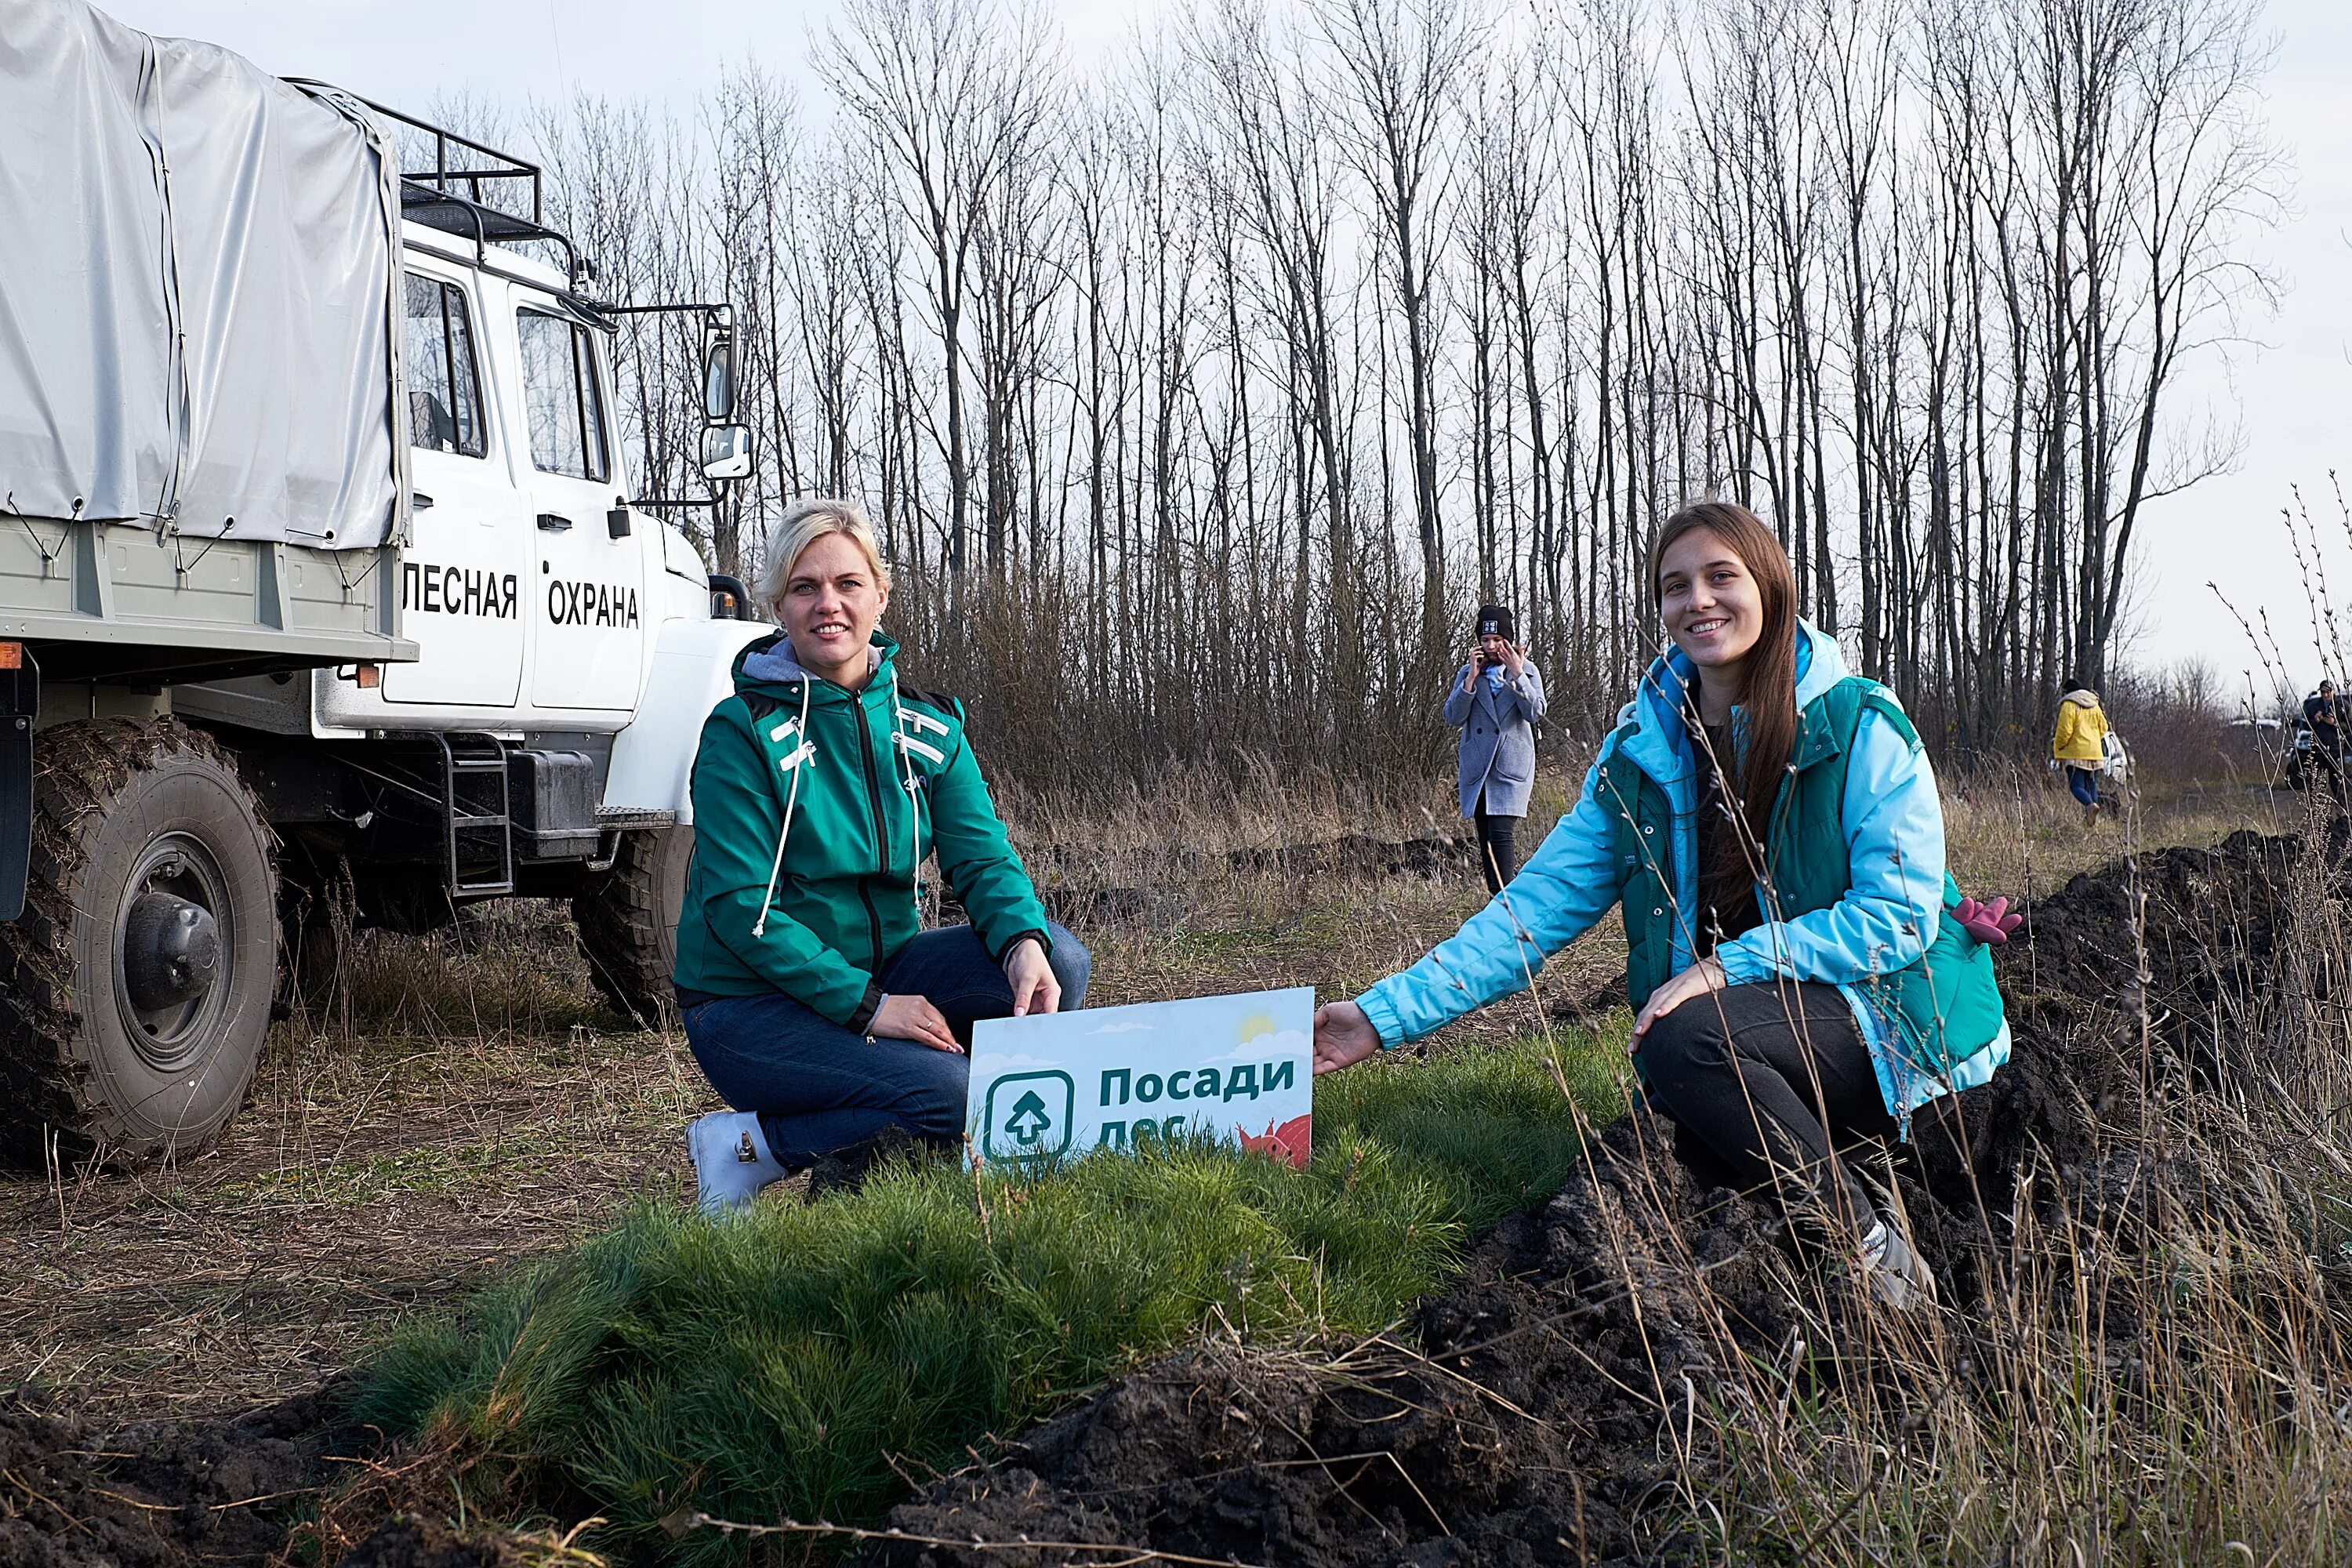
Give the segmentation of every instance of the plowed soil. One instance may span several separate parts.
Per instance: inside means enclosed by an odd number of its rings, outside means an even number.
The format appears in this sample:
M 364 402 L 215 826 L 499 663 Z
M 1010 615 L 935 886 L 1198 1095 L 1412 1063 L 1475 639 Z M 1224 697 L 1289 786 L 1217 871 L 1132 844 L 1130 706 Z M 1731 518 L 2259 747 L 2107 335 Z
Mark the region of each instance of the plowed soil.
M 323 1393 L 227 1421 L 195 1424 L 135 1424 L 107 1430 L 20 1402 L 0 1405 L 0 1563 L 14 1568 L 181 1568 L 188 1563 L 261 1563 L 285 1543 L 289 1519 L 335 1471 L 329 1455 L 337 1436 L 326 1416 L 332 1400 Z
M 1668 1562 L 1701 1555 L 1699 1542 L 1673 1536 L 1678 1449 L 1703 1440 L 1694 1412 L 1734 1356 L 1785 1358 L 1797 1337 L 1864 1308 L 1855 1292 L 1824 1290 L 1775 1211 L 1708 1184 L 1672 1156 L 1671 1129 L 1633 1110 L 1595 1139 L 1588 1169 L 1543 1210 L 1498 1230 L 1452 1290 L 1427 1303 L 1403 1342 L 1375 1342 L 1333 1362 L 1216 1345 L 1151 1363 L 894 1512 L 880 1562 L 906 1568 L 1002 1568 L 1105 1561 L 1108 1543 L 1204 1560 L 1310 1568 Z M 2038 904 L 1997 963 L 2010 1002 L 2013 1058 L 1994 1082 L 1921 1116 L 1899 1176 L 1906 1210 L 1948 1300 L 1965 1306 L 1977 1288 L 1977 1261 L 2010 1222 L 2021 1177 L 2038 1164 L 2057 1176 L 2036 1191 L 2073 1194 L 2133 1186 L 2143 1086 L 2212 1070 L 2213 1039 L 2260 1021 L 2232 1016 L 2271 984 L 2300 851 L 2294 840 L 2243 833 L 2210 850 L 2172 849 L 2074 880 Z

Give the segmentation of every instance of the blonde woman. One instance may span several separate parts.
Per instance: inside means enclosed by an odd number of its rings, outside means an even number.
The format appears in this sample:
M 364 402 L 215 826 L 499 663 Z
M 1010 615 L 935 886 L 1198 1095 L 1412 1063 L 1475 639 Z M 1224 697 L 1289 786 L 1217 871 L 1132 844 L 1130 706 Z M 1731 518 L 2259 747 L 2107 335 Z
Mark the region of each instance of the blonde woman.
M 734 670 L 736 690 L 706 721 L 691 780 L 697 838 L 678 935 L 676 982 L 688 1042 L 711 1085 L 734 1110 L 701 1117 L 688 1131 L 703 1209 L 715 1214 L 742 1207 L 767 1183 L 897 1127 L 926 1142 L 953 1143 L 963 1132 L 971 1026 L 978 1019 L 1079 1006 L 1090 974 L 1089 954 L 1069 931 L 1050 921 L 998 817 L 966 736 L 961 704 L 908 686 L 895 668 L 896 643 L 878 629 L 892 582 L 866 518 L 848 501 L 808 500 L 782 518 L 755 595 L 782 629 L 742 651 Z M 919 910 L 922 868 L 933 856 L 972 921 L 924 932 Z

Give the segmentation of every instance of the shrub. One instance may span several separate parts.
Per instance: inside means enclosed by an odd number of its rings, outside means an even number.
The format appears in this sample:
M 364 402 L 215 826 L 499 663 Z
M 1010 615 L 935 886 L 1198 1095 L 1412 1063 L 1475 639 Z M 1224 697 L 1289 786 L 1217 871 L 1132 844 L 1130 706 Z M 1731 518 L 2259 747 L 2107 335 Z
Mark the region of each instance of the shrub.
M 454 1450 L 502 1490 L 510 1510 L 606 1517 L 608 1544 L 646 1557 L 663 1548 L 662 1520 L 687 1510 L 738 1520 L 874 1521 L 924 1471 L 956 1466 L 987 1433 L 1011 1433 L 1136 1361 L 1216 1326 L 1253 1337 L 1381 1330 L 1444 1278 L 1475 1234 L 1515 1211 L 1538 1205 L 1568 1178 L 1580 1144 L 1570 1082 L 1599 1104 L 1616 1099 L 1612 1046 L 1578 1036 L 1564 1064 L 1538 1041 L 1453 1050 L 1437 1058 L 1380 1063 L 1318 1084 L 1316 1154 L 1305 1172 L 1207 1143 L 1130 1155 L 1097 1154 L 1035 1177 L 983 1176 L 940 1163 L 891 1166 L 857 1191 L 806 1204 L 766 1202 L 743 1219 L 713 1225 L 671 1204 L 642 1203 L 614 1229 L 559 1258 L 523 1268 L 457 1315 L 411 1326 L 382 1351 L 358 1396 L 362 1420 Z M 736 1560 L 746 1547 L 703 1531 L 671 1547 L 681 1562 Z

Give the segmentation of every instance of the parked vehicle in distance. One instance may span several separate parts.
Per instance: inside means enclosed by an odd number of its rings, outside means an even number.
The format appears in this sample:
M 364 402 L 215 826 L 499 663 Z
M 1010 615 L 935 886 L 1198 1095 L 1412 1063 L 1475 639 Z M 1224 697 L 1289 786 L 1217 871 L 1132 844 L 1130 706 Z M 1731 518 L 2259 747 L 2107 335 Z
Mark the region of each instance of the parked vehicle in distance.
M 2314 760 L 2315 738 L 2308 723 L 2298 716 L 2291 723 L 2292 736 L 2283 754 L 2283 778 L 2291 789 L 2301 792 L 2310 784 L 2310 770 L 2316 765 Z

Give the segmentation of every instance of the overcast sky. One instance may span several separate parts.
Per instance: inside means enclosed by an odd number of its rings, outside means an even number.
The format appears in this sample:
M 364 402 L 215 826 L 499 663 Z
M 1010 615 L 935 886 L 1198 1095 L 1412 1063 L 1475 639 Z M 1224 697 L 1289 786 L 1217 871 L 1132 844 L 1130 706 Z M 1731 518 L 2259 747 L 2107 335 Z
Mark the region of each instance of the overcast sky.
M 2226 363 L 2211 357 L 2198 366 L 2186 397 L 2244 437 L 2237 469 L 2150 508 L 2139 550 L 2139 633 L 2131 656 L 2144 663 L 2201 656 L 2232 677 L 2254 664 L 2252 649 L 2208 580 L 2245 613 L 2266 609 L 2297 681 L 2315 680 L 2311 618 L 2279 513 L 2300 483 L 2327 538 L 2332 587 L 2352 610 L 2352 548 L 2328 489 L 2328 469 L 2341 463 L 2352 489 L 2352 147 L 2347 147 L 2346 88 L 2352 86 L 2352 6 L 2344 0 L 2272 0 L 2267 21 L 2280 46 L 2268 84 L 2269 127 L 2292 161 L 2295 199 L 2290 221 L 2261 243 L 2257 255 L 2285 288 L 2278 314 L 2245 322 L 2250 339 Z M 831 0 L 782 5 L 752 0 L 100 0 L 102 8 L 135 27 L 219 42 L 282 74 L 319 77 L 396 106 L 422 106 L 437 92 L 466 90 L 486 99 L 641 93 L 684 106 L 714 80 L 721 64 L 751 58 L 796 73 L 811 31 L 832 11 Z M 1067 44 L 1081 62 L 1116 47 L 1137 18 L 1156 13 L 1167 0 L 1052 0 Z

